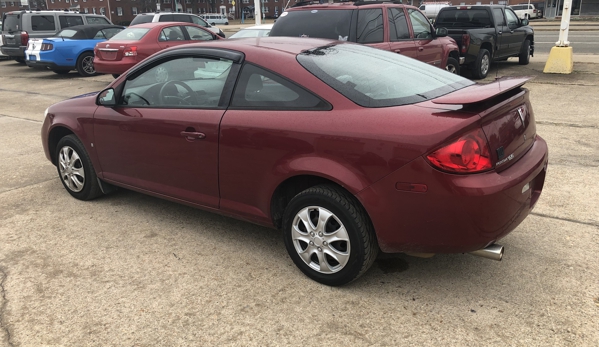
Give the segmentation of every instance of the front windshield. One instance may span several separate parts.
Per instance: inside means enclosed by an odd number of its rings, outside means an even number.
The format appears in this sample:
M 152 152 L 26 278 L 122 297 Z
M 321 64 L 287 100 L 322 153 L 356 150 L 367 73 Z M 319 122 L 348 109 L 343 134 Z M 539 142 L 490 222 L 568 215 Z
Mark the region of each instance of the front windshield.
M 122 31 L 111 38 L 110 41 L 121 40 L 139 40 L 145 36 L 150 29 L 148 28 L 134 28 L 130 27 Z
M 369 107 L 381 107 L 396 106 L 421 102 L 433 99 L 474 84 L 474 82 L 455 74 L 408 57 L 362 45 L 352 44 L 333 44 L 328 46 L 319 47 L 302 52 L 297 57 L 298 62 L 305 68 L 324 82 L 360 106 Z

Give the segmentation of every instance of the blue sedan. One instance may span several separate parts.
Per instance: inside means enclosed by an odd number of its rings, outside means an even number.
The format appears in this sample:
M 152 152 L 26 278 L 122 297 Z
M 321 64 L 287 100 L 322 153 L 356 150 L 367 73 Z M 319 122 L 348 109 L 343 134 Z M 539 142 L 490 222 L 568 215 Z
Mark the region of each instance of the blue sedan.
M 41 39 L 30 39 L 25 54 L 27 66 L 37 68 L 48 69 L 59 74 L 65 74 L 76 69 L 80 75 L 86 77 L 95 75 L 96 73 L 93 62 L 94 58 L 94 48 L 97 43 L 105 41 L 124 29 L 122 26 L 108 25 L 101 24 L 99 25 L 81 25 L 69 27 L 59 32 L 56 37 Z

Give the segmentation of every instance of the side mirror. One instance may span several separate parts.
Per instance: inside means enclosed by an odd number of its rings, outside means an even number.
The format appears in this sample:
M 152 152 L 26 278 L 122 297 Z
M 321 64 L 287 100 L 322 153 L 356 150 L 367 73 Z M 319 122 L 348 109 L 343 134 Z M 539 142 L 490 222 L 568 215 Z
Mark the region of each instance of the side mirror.
M 446 37 L 448 34 L 448 30 L 444 27 L 439 27 L 441 28 L 436 28 L 436 32 L 435 33 L 436 37 Z
M 527 19 L 522 19 L 521 21 L 521 25 L 524 26 L 525 26 L 529 25 L 529 20 Z
M 112 107 L 116 106 L 116 103 L 115 92 L 113 88 L 109 88 L 105 90 L 104 90 L 98 94 L 96 101 L 96 104 L 99 105 L 108 107 Z

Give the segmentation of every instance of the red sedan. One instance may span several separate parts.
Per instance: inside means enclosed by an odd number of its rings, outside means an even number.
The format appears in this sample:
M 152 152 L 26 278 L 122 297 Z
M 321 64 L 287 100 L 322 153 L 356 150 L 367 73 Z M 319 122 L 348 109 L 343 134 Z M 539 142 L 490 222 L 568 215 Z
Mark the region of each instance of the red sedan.
M 404 56 L 352 43 L 316 39 L 272 37 L 217 41 L 165 50 L 131 69 L 101 92 L 70 99 L 48 107 L 41 134 L 45 155 L 56 167 L 65 189 L 76 199 L 91 200 L 120 186 L 282 230 L 290 258 L 309 277 L 327 285 L 342 285 L 356 279 L 370 267 L 379 251 L 420 254 L 468 252 L 500 260 L 504 249 L 495 243 L 516 228 L 533 209 L 543 189 L 548 159 L 547 144 L 537 133 L 525 78 L 507 78 L 483 85 Z M 158 81 L 155 77 L 158 70 L 167 71 L 168 80 Z
M 97 73 L 103 73 L 112 74 L 116 77 L 144 59 L 157 52 L 167 48 L 183 44 L 196 43 L 199 41 L 209 41 L 222 39 L 221 37 L 202 27 L 193 23 L 163 22 L 146 23 L 127 28 L 107 41 L 96 44 L 94 51 L 94 65 Z

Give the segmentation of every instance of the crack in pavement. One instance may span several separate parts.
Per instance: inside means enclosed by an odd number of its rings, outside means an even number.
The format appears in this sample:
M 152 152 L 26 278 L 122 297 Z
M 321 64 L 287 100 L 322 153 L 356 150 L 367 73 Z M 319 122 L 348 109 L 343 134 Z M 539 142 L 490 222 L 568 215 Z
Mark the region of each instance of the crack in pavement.
M 0 114 L 0 117 L 4 117 L 18 120 L 22 120 L 37 123 L 42 123 L 42 121 L 31 119 L 18 117 L 2 114 Z
M 13 188 L 5 191 L 0 191 L 0 195 L 17 190 L 30 187 L 38 184 L 42 184 L 48 182 L 56 180 L 56 179 L 60 177 L 53 177 L 53 178 L 37 182 L 27 185 Z
M 11 340 L 11 334 L 9 329 L 7 325 L 4 321 L 4 316 L 8 300 L 6 298 L 6 291 L 4 286 L 7 278 L 7 274 L 5 269 L 0 266 L 0 274 L 1 278 L 0 283 L 0 297 L 2 301 L 0 307 L 0 327 L 6 334 L 6 341 L 9 346 L 14 346 Z
M 593 221 L 589 222 L 583 221 L 567 218 L 548 215 L 547 214 L 531 212 L 531 216 L 532 215 L 540 217 L 553 219 L 563 221 L 584 225 L 591 226 L 598 228 L 599 228 L 599 222 L 595 222 Z
M 537 119 L 536 124 L 547 125 L 562 126 L 576 128 L 584 128 L 595 129 L 599 129 L 599 125 L 588 125 L 573 123 L 554 122 L 550 121 L 538 121 Z

